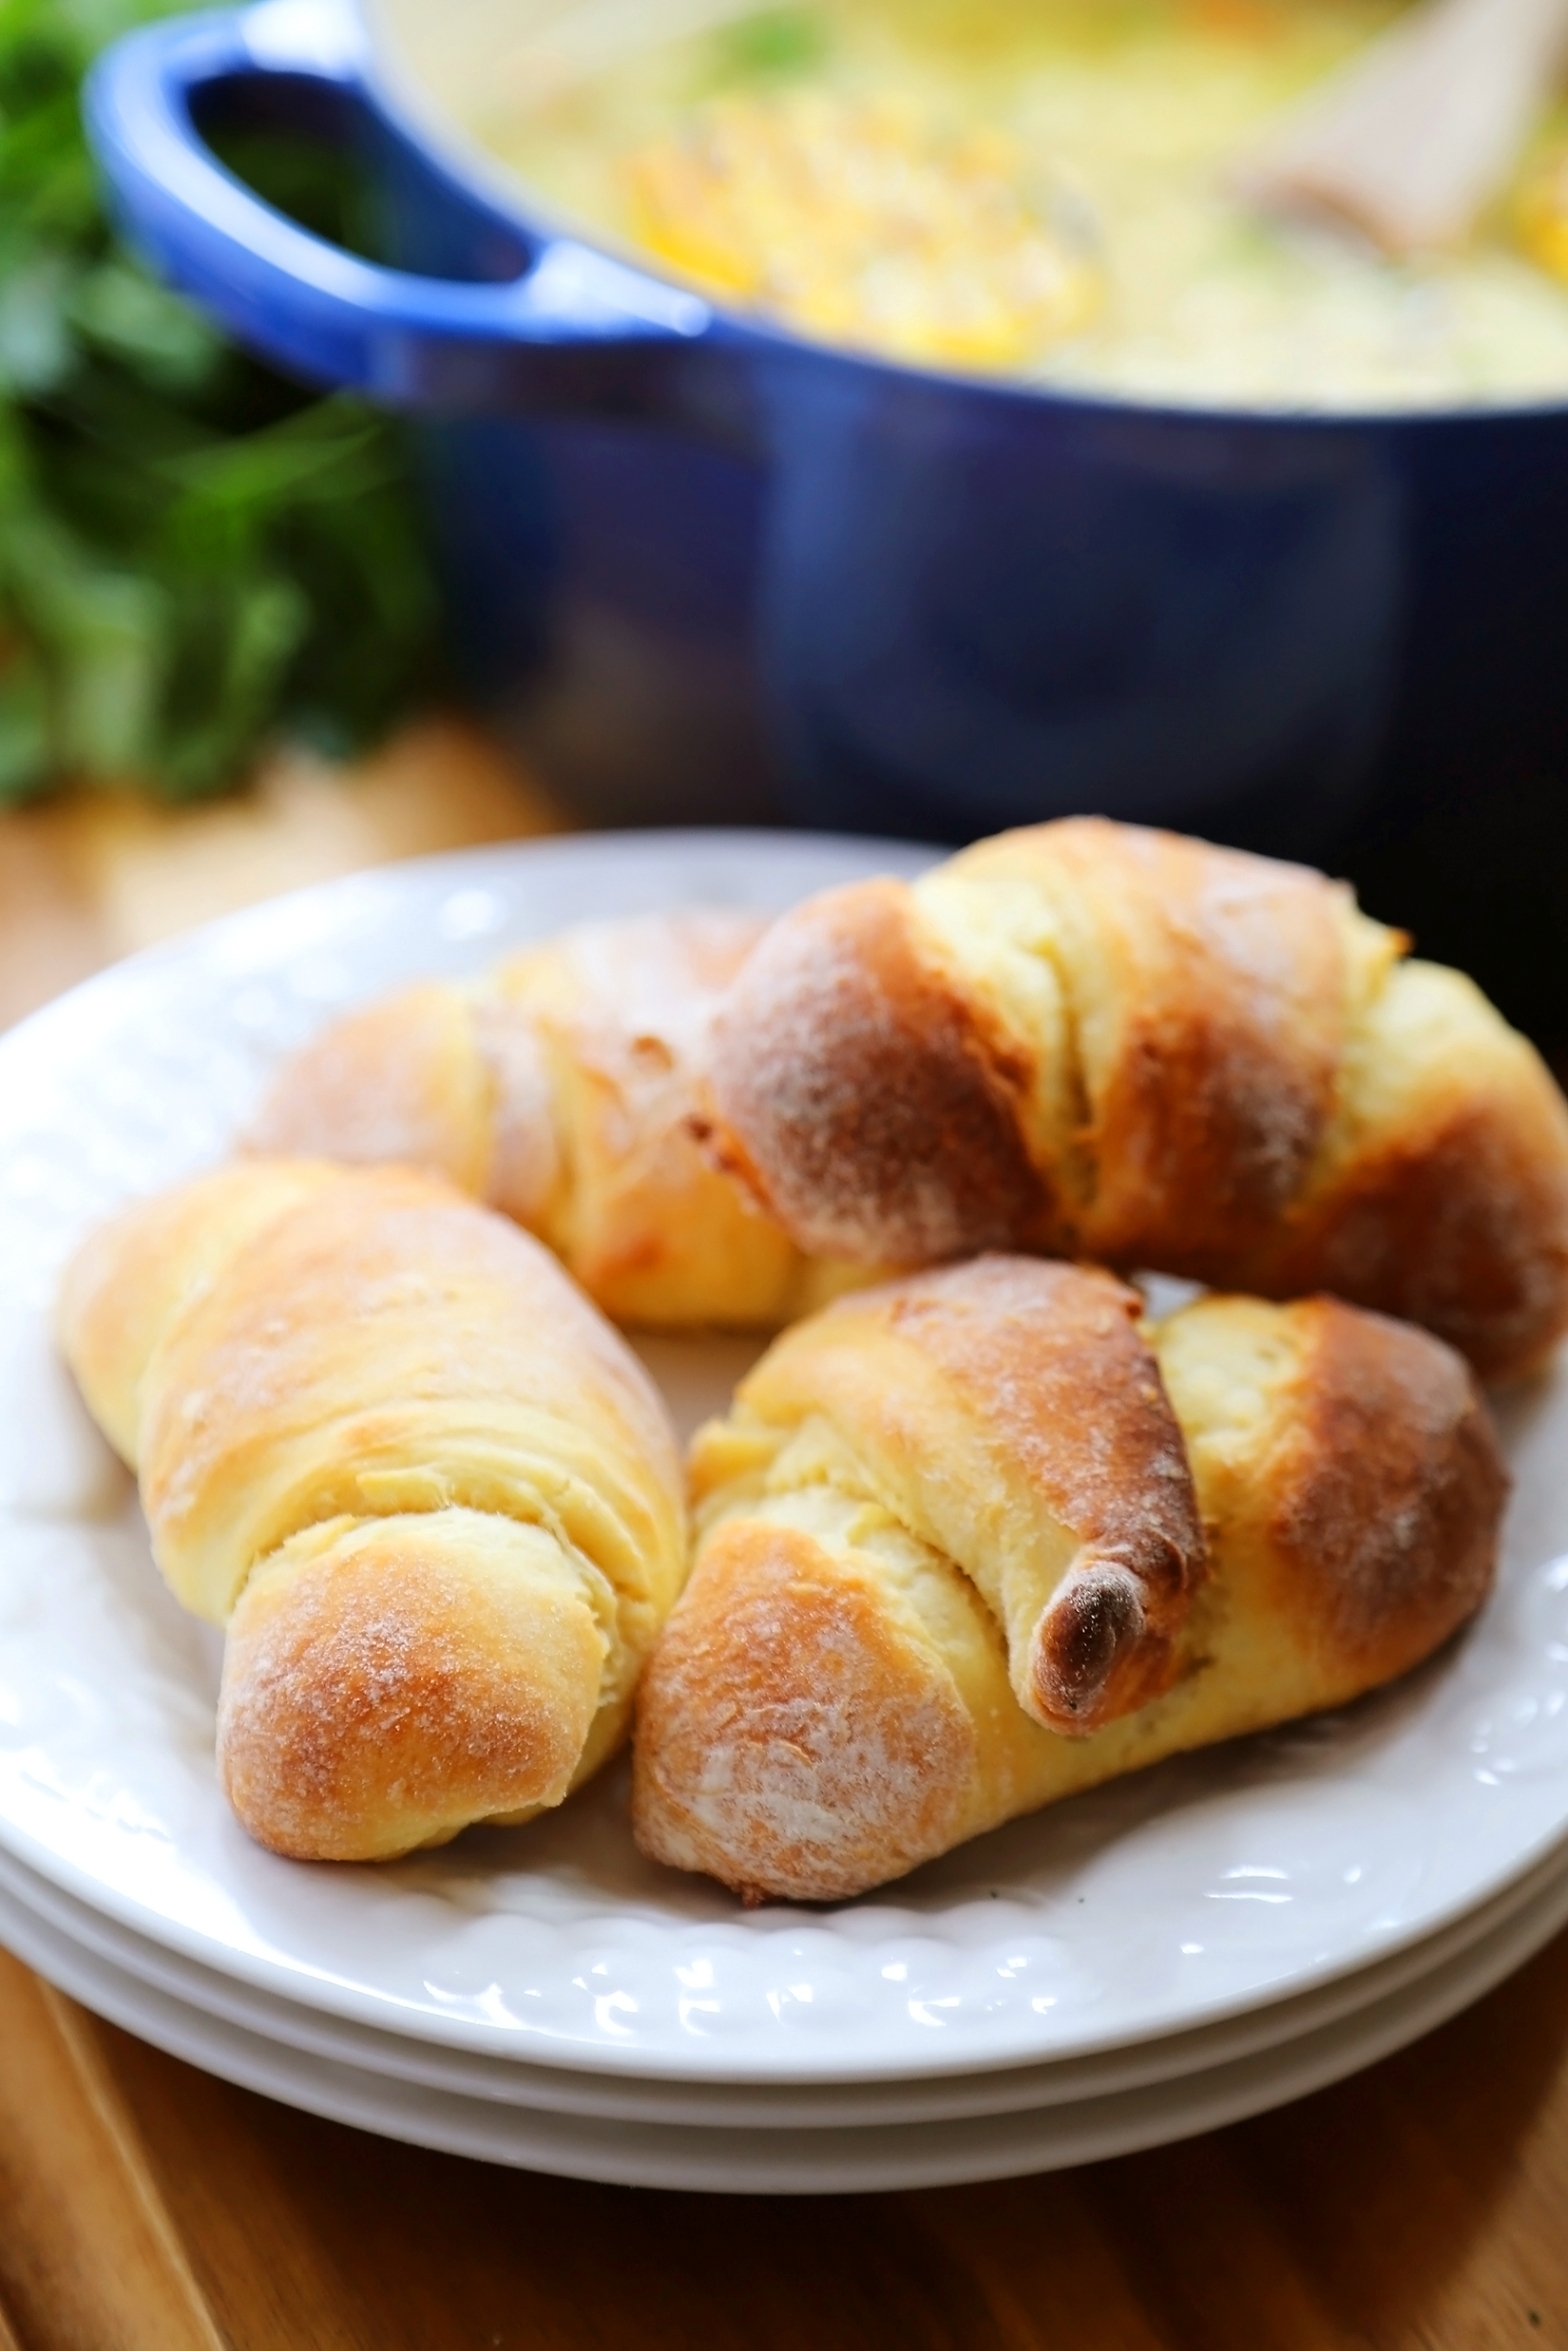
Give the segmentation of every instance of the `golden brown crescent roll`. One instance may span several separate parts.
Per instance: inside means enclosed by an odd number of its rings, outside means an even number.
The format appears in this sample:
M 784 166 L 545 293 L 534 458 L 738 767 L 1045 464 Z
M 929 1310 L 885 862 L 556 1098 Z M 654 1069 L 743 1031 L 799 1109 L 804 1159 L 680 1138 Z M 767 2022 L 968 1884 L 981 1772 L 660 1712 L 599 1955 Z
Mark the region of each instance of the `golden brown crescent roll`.
M 249 1140 L 261 1154 L 302 1154 L 360 1163 L 399 1161 L 434 1169 L 544 1238 L 597 1303 L 618 1321 L 646 1326 L 773 1327 L 844 1286 L 842 1277 L 808 1266 L 775 1221 L 700 1146 L 691 1124 L 713 1016 L 724 990 L 765 925 L 754 916 L 698 911 L 582 926 L 507 959 L 476 985 L 434 982 L 407 988 L 333 1024 L 280 1072 Z
M 621 1740 L 639 1668 L 683 1580 L 686 1544 L 679 1464 L 663 1408 L 636 1359 L 536 1242 L 433 1177 L 406 1169 L 350 1170 L 303 1162 L 255 1162 L 194 1181 L 134 1208 L 90 1238 L 68 1273 L 61 1305 L 61 1340 L 92 1413 L 138 1475 L 156 1559 L 177 1599 L 228 1632 L 219 1709 L 219 1776 L 245 1828 L 274 1851 L 311 1859 L 381 1859 L 445 1840 L 475 1820 L 514 1822 L 560 1802 Z
M 711 1874 L 750 1897 L 837 1899 L 883 1883 L 1002 1821 L 1167 1756 L 1344 1702 L 1414 1666 L 1472 1613 L 1490 1586 L 1506 1480 L 1485 1409 L 1463 1360 L 1431 1335 L 1323 1297 L 1287 1305 L 1209 1296 L 1139 1336 L 1136 1297 L 1102 1274 L 1025 1258 L 990 1257 L 860 1294 L 785 1333 L 741 1386 L 730 1417 L 699 1432 L 691 1464 L 700 1538 L 695 1569 L 643 1675 L 635 1741 L 634 1818 L 638 1842 L 654 1859 Z
M 1359 912 L 1348 888 L 1305 869 L 1098 819 L 1074 818 L 986 840 L 910 884 L 877 880 L 825 893 L 773 924 L 740 971 L 713 1032 L 711 1085 L 720 1150 L 806 1250 L 856 1260 L 920 1265 L 994 1246 L 1057 1253 L 1280 1297 L 1323 1289 L 1435 1329 L 1491 1378 L 1533 1369 L 1568 1326 L 1568 1108 L 1535 1052 L 1460 974 L 1403 957 L 1406 940 Z

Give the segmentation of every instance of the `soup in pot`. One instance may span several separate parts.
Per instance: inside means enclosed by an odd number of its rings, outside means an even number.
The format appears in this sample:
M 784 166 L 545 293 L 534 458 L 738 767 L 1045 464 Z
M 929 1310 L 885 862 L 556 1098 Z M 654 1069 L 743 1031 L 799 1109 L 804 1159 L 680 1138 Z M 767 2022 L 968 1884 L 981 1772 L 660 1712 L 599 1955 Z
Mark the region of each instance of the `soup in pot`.
M 1568 121 L 1561 113 L 1520 160 L 1516 186 L 1462 251 L 1396 264 L 1337 231 L 1259 219 L 1236 192 L 1233 164 L 1292 100 L 1351 57 L 1398 12 L 1383 0 L 844 0 L 743 14 L 712 0 L 580 0 L 517 38 L 473 129 L 566 218 L 703 290 L 806 335 L 892 358 L 1164 403 L 1332 410 L 1514 403 L 1568 396 Z

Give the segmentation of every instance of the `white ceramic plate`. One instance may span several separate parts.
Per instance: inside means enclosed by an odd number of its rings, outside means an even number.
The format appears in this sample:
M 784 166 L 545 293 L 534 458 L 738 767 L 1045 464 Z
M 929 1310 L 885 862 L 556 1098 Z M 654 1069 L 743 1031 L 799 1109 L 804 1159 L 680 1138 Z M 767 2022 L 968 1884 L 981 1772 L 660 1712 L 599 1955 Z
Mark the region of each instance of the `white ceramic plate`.
M 330 2119 L 450 2153 L 611 2184 L 733 2193 L 817 2193 L 886 2191 L 994 2179 L 1107 2159 L 1222 2127 L 1327 2086 L 1409 2044 L 1481 1996 L 1531 1956 L 1568 1920 L 1568 1876 L 1559 1871 L 1548 1889 L 1470 1951 L 1403 1991 L 1284 2047 L 1155 2087 L 993 2117 L 855 2128 L 770 2129 L 696 2128 L 542 2113 L 389 2077 L 336 2059 L 307 2055 L 172 1999 L 72 1941 L 8 1894 L 0 1894 L 0 1938 L 62 1989 L 141 2037 L 219 2076 Z
M 302 2054 L 462 2096 L 591 2119 L 747 2130 L 859 2127 L 969 2119 L 1084 2102 L 1197 2075 L 1305 2037 L 1401 1994 L 1423 2000 L 1427 1983 L 1497 1935 L 1517 1916 L 1541 1911 L 1568 1877 L 1568 1847 L 1562 1847 L 1524 1879 L 1444 1931 L 1384 1961 L 1307 1992 L 1207 2027 L 1080 2059 L 955 2076 L 870 2083 L 741 2085 L 671 2082 L 532 2065 L 388 2034 L 260 1991 L 140 1937 L 0 1854 L 0 1893 L 87 1953 L 178 2004 Z
M 1170 1765 L 997 1832 L 879 1895 L 833 1909 L 740 1909 L 718 1887 L 656 1869 L 634 1853 L 616 1776 L 524 1832 L 477 1832 L 446 1851 L 379 1871 L 296 1867 L 250 1847 L 219 1798 L 212 1765 L 215 1647 L 161 1592 L 130 1490 L 92 1433 L 48 1346 L 48 1316 L 60 1264 L 83 1230 L 123 1198 L 186 1174 L 224 1149 L 276 1059 L 340 1008 L 420 971 L 465 969 L 566 921 L 690 902 L 780 907 L 812 888 L 875 869 L 914 870 L 920 852 L 798 835 L 614 835 L 505 849 L 391 869 L 256 909 L 101 977 L 0 1042 L 0 1845 L 82 1902 L 215 1971 L 383 2031 L 592 2072 L 706 2082 L 858 2082 L 1037 2064 L 1187 2031 L 1311 1989 L 1432 1935 L 1525 1874 L 1568 1827 L 1568 1389 L 1560 1375 L 1509 1408 L 1506 1430 L 1517 1483 L 1501 1589 L 1476 1629 L 1415 1678 L 1343 1714 Z M 684 1419 L 721 1400 L 745 1348 L 666 1341 L 648 1351 Z

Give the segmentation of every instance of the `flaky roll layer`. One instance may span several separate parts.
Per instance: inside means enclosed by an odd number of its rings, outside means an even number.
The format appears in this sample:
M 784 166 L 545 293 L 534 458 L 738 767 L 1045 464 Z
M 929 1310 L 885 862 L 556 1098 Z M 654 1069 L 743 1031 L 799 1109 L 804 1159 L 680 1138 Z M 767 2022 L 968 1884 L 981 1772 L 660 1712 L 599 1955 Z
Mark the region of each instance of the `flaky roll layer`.
M 728 984 L 765 927 L 759 917 L 714 912 L 661 915 L 583 926 L 509 958 L 476 984 L 429 982 L 400 991 L 336 1022 L 280 1072 L 250 1138 L 258 1154 L 303 1154 L 360 1164 L 402 1162 L 431 1169 L 517 1220 L 551 1246 L 594 1300 L 617 1321 L 647 1327 L 774 1327 L 844 1287 L 843 1276 L 808 1265 L 773 1218 L 703 1150 L 693 1127 L 713 1016 Z
M 158 1564 L 178 1600 L 228 1631 L 219 1715 L 219 1774 L 246 1829 L 273 1850 L 305 1858 L 377 1859 L 443 1840 L 477 1819 L 516 1821 L 561 1801 L 621 1740 L 639 1668 L 681 1585 L 686 1549 L 679 1466 L 663 1407 L 634 1357 L 536 1242 L 435 1178 L 412 1171 L 265 1161 L 218 1172 L 136 1207 L 90 1239 L 68 1274 L 60 1311 L 61 1340 L 91 1411 L 138 1477 Z
M 878 880 L 826 893 L 773 924 L 739 972 L 714 1029 L 710 1082 L 719 1151 L 805 1250 L 853 1261 L 922 1265 L 988 1248 L 1040 1250 L 1280 1297 L 1321 1289 L 1424 1324 L 1460 1348 L 1487 1378 L 1535 1368 L 1568 1326 L 1568 1108 L 1535 1052 L 1460 974 L 1404 958 L 1405 939 L 1359 912 L 1348 889 L 1304 869 L 1100 819 L 1073 819 L 1006 834 L 968 850 L 912 884 Z
M 1002 1821 L 1167 1756 L 1345 1702 L 1413 1667 L 1468 1618 L 1490 1588 L 1506 1481 L 1485 1409 L 1462 1359 L 1428 1334 L 1322 1297 L 1282 1307 L 1244 1298 L 1206 1298 L 1139 1336 L 1135 1299 L 1104 1275 L 1022 1258 L 987 1258 L 863 1294 L 785 1333 L 741 1387 L 730 1417 L 700 1432 L 691 1461 L 700 1535 L 694 1573 L 647 1666 L 638 1702 L 633 1811 L 638 1842 L 654 1859 L 711 1874 L 751 1898 L 838 1899 L 883 1883 Z

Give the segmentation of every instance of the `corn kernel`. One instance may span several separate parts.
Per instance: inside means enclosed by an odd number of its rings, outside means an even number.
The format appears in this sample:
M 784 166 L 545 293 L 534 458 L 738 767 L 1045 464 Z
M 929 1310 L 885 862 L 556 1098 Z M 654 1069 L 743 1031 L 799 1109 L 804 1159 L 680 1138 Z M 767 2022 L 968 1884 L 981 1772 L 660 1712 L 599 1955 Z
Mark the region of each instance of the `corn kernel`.
M 635 237 L 670 266 L 718 295 L 756 306 L 807 332 L 902 358 L 989 369 L 1018 365 L 1079 329 L 1092 314 L 1099 296 L 1099 271 L 1078 240 L 1065 231 L 1017 141 L 997 129 L 946 132 L 918 102 L 894 92 L 859 100 L 799 90 L 782 95 L 718 100 L 680 138 L 655 142 L 629 157 L 624 174 Z

